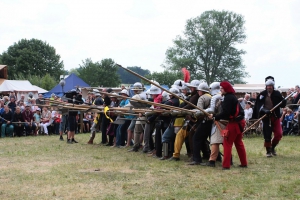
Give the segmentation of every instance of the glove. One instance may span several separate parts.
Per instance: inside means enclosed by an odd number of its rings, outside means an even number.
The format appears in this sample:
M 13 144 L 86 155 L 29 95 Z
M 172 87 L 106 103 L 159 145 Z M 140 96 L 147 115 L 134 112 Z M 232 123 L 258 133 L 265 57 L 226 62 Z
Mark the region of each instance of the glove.
M 260 111 L 261 116 L 262 115 L 267 114 L 265 115 L 270 115 L 271 113 L 271 111 L 265 108 L 261 108 Z
M 204 113 L 202 111 L 198 110 L 197 110 L 194 115 L 195 115 L 196 119 L 197 118 L 201 116 L 204 116 Z

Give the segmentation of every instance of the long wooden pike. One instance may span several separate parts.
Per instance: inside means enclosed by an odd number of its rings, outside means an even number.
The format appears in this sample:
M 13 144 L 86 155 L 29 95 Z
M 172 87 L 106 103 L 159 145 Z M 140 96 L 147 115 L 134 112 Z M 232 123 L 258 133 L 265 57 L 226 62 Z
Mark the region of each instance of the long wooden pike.
M 172 110 L 182 111 L 193 114 L 197 113 L 195 111 L 182 108 L 168 105 L 164 104 L 157 103 L 143 100 L 136 99 L 130 98 L 132 97 L 127 97 L 104 92 L 99 92 L 101 93 L 116 97 L 129 99 L 133 101 L 137 101 L 138 102 L 147 104 L 156 106 L 167 109 Z M 160 110 L 158 109 L 153 109 L 156 110 Z M 152 109 L 151 111 L 153 111 Z M 162 111 L 164 111 L 163 109 Z
M 152 84 L 153 85 L 154 85 L 166 92 L 183 101 L 189 105 L 201 111 L 206 115 L 208 116 L 210 114 L 204 110 L 205 109 L 200 108 L 188 101 L 171 92 L 152 81 L 132 71 L 118 64 L 115 64 L 118 66 L 122 68 L 132 74 L 133 74 L 138 77 Z
M 134 109 L 123 107 L 124 108 L 116 107 L 111 107 L 109 111 L 107 112 L 112 113 L 119 115 L 123 113 L 120 112 L 125 112 L 125 114 L 132 113 L 144 113 L 149 112 L 162 113 L 167 112 L 171 113 L 173 111 L 158 109 L 138 109 L 132 108 Z M 62 108 L 76 110 L 76 109 L 79 111 L 84 111 L 86 112 L 93 109 L 97 110 L 97 113 L 103 113 L 104 111 L 103 112 L 104 107 L 98 106 L 77 105 L 75 103 L 74 107 L 73 104 L 65 103 L 61 103 L 63 104 L 60 104 L 56 107 Z M 58 103 L 54 100 L 49 102 L 56 103 Z M 62 102 L 57 102 L 60 103 Z
M 249 130 L 255 125 L 261 121 L 261 120 L 267 116 L 267 114 L 264 115 L 251 125 L 245 130 L 244 129 L 243 134 Z M 292 93 L 286 97 L 280 102 L 276 105 L 270 110 L 272 112 L 273 111 L 282 104 L 283 101 L 287 100 L 290 96 L 294 95 L 295 92 Z

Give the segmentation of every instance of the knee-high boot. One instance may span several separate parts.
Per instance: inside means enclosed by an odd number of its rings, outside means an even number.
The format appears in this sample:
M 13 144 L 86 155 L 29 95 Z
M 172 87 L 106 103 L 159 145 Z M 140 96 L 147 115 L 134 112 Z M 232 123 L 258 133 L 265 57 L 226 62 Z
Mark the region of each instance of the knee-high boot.
M 93 141 L 95 137 L 95 131 L 92 131 L 90 138 L 90 139 L 87 144 L 93 144 Z

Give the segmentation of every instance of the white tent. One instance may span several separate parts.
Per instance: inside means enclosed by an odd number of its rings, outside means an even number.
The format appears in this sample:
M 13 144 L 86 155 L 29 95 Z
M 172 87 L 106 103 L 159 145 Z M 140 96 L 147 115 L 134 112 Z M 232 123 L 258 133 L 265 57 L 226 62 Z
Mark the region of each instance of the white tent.
M 12 91 L 17 92 L 35 92 L 39 91 L 35 88 L 33 86 L 28 80 L 6 80 L 1 84 L 0 88 L 0 92 L 8 92 Z
M 48 91 L 35 85 L 31 85 L 36 89 L 37 89 L 38 93 L 42 93 L 41 94 L 48 92 Z
M 37 98 L 38 96 L 38 89 L 34 88 L 32 84 L 27 80 L 5 80 L 0 86 L 0 93 L 8 93 L 11 91 L 12 91 L 16 94 L 18 99 L 20 98 L 21 94 L 23 94 L 25 95 L 25 99 L 27 99 L 28 93 L 31 92 L 32 92 L 34 97 Z

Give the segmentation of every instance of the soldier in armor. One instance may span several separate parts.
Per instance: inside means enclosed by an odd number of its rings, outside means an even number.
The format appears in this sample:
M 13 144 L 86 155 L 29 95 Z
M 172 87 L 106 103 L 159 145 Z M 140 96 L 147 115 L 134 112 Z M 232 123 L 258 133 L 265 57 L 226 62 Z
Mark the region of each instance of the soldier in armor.
M 130 126 L 129 124 L 128 132 L 127 147 L 128 145 L 129 147 L 132 136 L 132 131 L 134 134 L 134 147 L 127 151 L 132 152 L 138 152 L 140 145 L 140 138 L 142 134 L 144 131 L 144 127 L 146 118 L 140 113 L 139 112 L 139 116 L 136 121 L 134 120 L 132 120 Z M 135 95 L 131 98 L 133 99 L 144 100 L 146 99 L 146 95 L 147 94 L 143 93 L 144 89 L 143 85 L 139 82 L 136 82 L 131 90 L 133 90 L 134 94 Z M 125 106 L 126 107 L 131 105 L 131 103 L 130 103 Z
M 203 153 L 203 157 L 204 157 L 208 158 L 210 153 L 209 148 L 206 144 L 207 139 L 210 135 L 211 130 L 212 120 L 208 120 L 201 111 L 197 111 L 198 113 L 198 118 L 197 120 L 198 126 L 192 139 L 193 145 L 193 161 L 188 165 L 198 165 L 202 162 L 202 158 L 200 154 L 201 149 Z M 200 96 L 198 100 L 197 107 L 201 108 L 202 109 L 206 109 L 210 106 L 211 96 L 209 93 L 209 88 L 207 83 L 205 82 L 201 82 L 203 83 L 200 83 L 197 89 L 199 96 Z
M 179 161 L 180 159 L 180 153 L 183 143 L 186 140 L 184 139 L 188 139 L 189 135 L 190 128 L 194 125 L 194 122 L 191 121 L 191 117 L 189 116 L 190 117 L 187 116 L 185 120 L 185 122 L 183 126 L 179 131 L 176 136 L 174 146 L 174 150 L 173 157 L 172 157 L 168 160 L 173 161 Z M 188 86 L 189 87 L 191 91 L 191 95 L 188 99 L 189 102 L 195 105 L 197 105 L 199 95 L 197 92 L 197 87 L 198 87 L 200 83 L 201 82 L 197 80 L 193 80 Z M 185 109 L 193 109 L 194 107 L 188 104 L 183 103 L 179 106 L 182 107 Z M 190 153 L 192 152 L 186 143 L 188 153 Z
M 202 166 L 206 166 L 215 167 L 215 163 L 219 154 L 219 145 L 223 143 L 223 138 L 221 135 L 220 130 L 216 125 L 215 123 L 212 123 L 211 134 L 210 139 L 211 149 L 211 153 L 209 158 L 209 162 L 205 163 L 201 163 Z M 209 113 L 215 113 L 217 114 L 221 113 L 221 104 L 222 96 L 220 92 L 220 83 L 218 82 L 213 82 L 210 86 L 210 93 L 212 96 L 210 106 L 206 111 Z M 221 129 L 225 129 L 225 125 L 221 123 L 219 123 Z
M 152 115 L 148 116 L 147 117 L 147 124 L 145 125 L 144 138 L 144 147 L 143 152 L 145 153 L 150 152 L 153 150 L 152 147 L 153 146 L 152 143 L 151 130 L 155 123 L 156 130 L 160 130 L 156 132 L 155 139 L 155 145 L 156 151 L 158 154 L 157 158 L 158 156 L 162 157 L 159 155 L 159 149 L 161 155 L 161 148 L 162 150 L 161 143 L 161 134 L 158 133 L 160 133 L 161 123 L 156 123 L 155 121 L 159 116 L 155 114 Z M 163 98 L 161 89 L 154 85 L 153 84 L 150 88 L 149 93 L 151 96 L 151 97 L 155 103 L 162 103 Z M 159 107 L 155 106 L 152 107 L 159 110 Z M 159 83 L 157 82 L 155 83 L 159 85 Z

